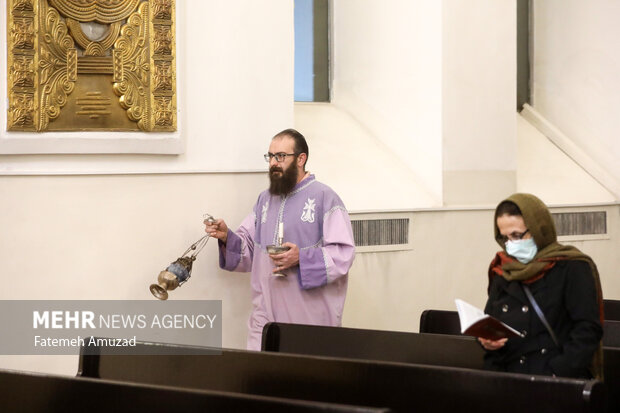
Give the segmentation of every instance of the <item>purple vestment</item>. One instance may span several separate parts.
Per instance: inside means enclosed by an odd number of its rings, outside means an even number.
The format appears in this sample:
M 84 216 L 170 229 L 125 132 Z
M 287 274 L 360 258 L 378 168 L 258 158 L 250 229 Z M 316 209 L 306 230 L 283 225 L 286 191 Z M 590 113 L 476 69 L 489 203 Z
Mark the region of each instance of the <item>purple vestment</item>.
M 251 279 L 253 310 L 248 323 L 249 330 L 247 349 L 260 350 L 263 325 L 271 321 L 317 325 L 340 326 L 347 287 L 347 275 L 354 259 L 355 250 L 350 218 L 341 200 L 331 188 L 315 180 L 312 174 L 297 184 L 291 193 L 284 197 L 270 194 L 268 189 L 260 194 L 251 214 L 246 217 L 236 232 L 229 231 L 226 245 L 220 244 L 220 268 L 232 271 L 251 272 Z M 299 265 L 284 271 L 285 277 L 274 276 L 272 272 L 275 267 L 266 250 L 266 246 L 276 244 L 279 222 L 284 222 L 284 242 L 291 242 L 299 247 Z

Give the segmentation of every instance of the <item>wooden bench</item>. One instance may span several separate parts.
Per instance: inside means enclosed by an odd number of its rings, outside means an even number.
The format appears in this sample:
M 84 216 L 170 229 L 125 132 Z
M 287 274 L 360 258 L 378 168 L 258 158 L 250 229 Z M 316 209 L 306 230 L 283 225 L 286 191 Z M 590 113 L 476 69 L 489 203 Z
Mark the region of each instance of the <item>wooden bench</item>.
M 261 412 L 298 412 L 302 413 L 321 412 L 366 412 L 371 413 L 388 412 L 388 409 L 369 408 L 250 395 L 181 388 L 76 377 L 69 377 L 4 370 L 0 370 L 0 381 L 4 396 L 0 401 L 0 412 L 35 413 L 62 412 L 115 413 L 143 413 L 176 412 L 192 413 L 244 411 Z
M 422 333 L 442 334 L 457 335 L 461 335 L 460 319 L 457 311 L 437 310 L 429 309 L 423 311 L 420 317 L 419 332 Z
M 603 345 L 607 347 L 620 347 L 620 321 L 610 320 L 604 320 L 604 326 Z
M 459 316 L 457 311 L 428 309 L 423 311 L 420 317 L 419 330 L 420 333 L 446 334 L 453 335 L 460 335 L 461 333 Z M 604 316 L 606 321 L 615 321 L 620 322 L 620 300 L 616 300 L 604 299 Z
M 611 320 L 620 321 L 620 300 L 604 299 L 604 315 L 606 320 Z
M 604 380 L 608 390 L 608 412 L 612 413 L 616 413 L 620 412 L 620 348 L 616 347 L 604 347 Z
M 271 351 L 323 356 L 399 362 L 468 368 L 482 369 L 484 350 L 472 337 L 460 335 L 427 334 L 335 327 L 316 326 L 280 323 L 269 323 L 263 328 L 262 351 Z
M 346 357 L 369 360 L 414 363 L 483 369 L 483 351 L 473 337 L 436 334 L 427 334 L 372 330 L 276 323 L 269 323 L 264 327 L 262 347 L 264 351 L 276 351 L 301 354 L 340 357 L 346 353 Z M 604 346 L 604 376 L 605 385 L 608 389 L 609 407 L 608 412 L 620 413 L 620 348 Z M 607 329 L 610 323 L 618 323 L 606 321 Z
M 530 411 L 543 412 L 600 412 L 605 401 L 604 386 L 596 381 L 561 379 L 448 367 L 286 354 L 223 349 L 220 355 L 196 355 L 196 347 L 173 346 L 176 354 L 160 355 L 95 355 L 82 353 L 80 360 L 80 375 L 105 379 L 202 389 L 373 407 L 387 407 L 396 412 L 451 412 L 455 410 L 496 413 L 498 409 L 508 413 Z M 138 346 L 153 346 L 153 343 L 139 343 Z M 135 354 L 144 354 L 143 349 L 137 348 Z M 183 355 L 184 348 L 189 354 Z

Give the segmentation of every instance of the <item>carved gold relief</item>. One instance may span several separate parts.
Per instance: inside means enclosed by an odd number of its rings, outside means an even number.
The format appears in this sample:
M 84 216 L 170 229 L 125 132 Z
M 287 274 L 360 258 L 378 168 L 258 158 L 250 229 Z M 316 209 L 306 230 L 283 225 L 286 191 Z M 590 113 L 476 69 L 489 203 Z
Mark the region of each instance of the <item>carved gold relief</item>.
M 112 115 L 108 108 L 111 104 L 111 99 L 106 97 L 101 96 L 101 92 L 87 92 L 84 96 L 78 97 L 77 104 L 81 106 L 81 110 L 75 113 L 79 115 L 87 116 L 92 119 L 96 119 L 103 116 Z
M 172 0 L 160 0 L 153 3 L 153 15 L 154 19 L 167 20 L 172 20 L 172 14 L 173 4 Z
M 34 107 L 34 96 L 26 93 L 17 93 L 12 96 L 12 105 L 9 111 L 10 122 L 15 125 L 27 129 L 31 129 L 34 125 L 35 112 Z
M 13 10 L 18 11 L 32 11 L 34 10 L 33 3 L 34 0 L 15 0 Z
M 11 31 L 12 46 L 16 49 L 33 49 L 34 45 L 34 40 L 35 36 L 34 29 L 34 23 L 32 18 L 15 18 L 12 26 Z
M 176 87 L 174 25 L 174 4 L 172 0 L 153 0 L 152 5 L 152 17 L 150 21 L 151 36 L 153 47 L 151 66 L 152 75 L 150 80 L 152 93 L 151 98 L 151 104 L 153 108 L 153 115 L 154 129 L 163 130 L 176 129 L 176 104 L 175 93 Z
M 176 91 L 174 2 L 170 0 L 8 0 L 7 5 L 9 112 L 7 129 L 19 131 L 83 130 L 119 130 L 176 131 Z
M 49 0 L 50 5 L 55 8 L 65 16 L 82 22 L 96 21 L 100 23 L 114 23 L 125 19 L 134 11 L 141 0 Z
M 155 112 L 155 125 L 162 127 L 168 127 L 172 125 L 174 112 L 174 106 L 170 97 L 160 96 L 155 99 L 155 103 L 156 107 Z
M 13 81 L 12 86 L 17 87 L 33 88 L 35 80 L 34 77 L 34 60 L 33 56 L 21 56 L 17 55 L 13 60 L 13 65 L 9 68 L 13 75 Z
M 165 26 L 155 26 L 154 41 L 154 54 L 159 55 L 172 55 L 172 47 L 173 37 L 169 27 Z
M 172 91 L 172 71 L 169 62 L 164 61 L 160 61 L 155 64 L 154 82 L 155 86 L 155 91 L 159 92 Z
M 106 51 L 113 45 L 117 38 L 120 31 L 121 23 L 117 22 L 110 24 L 108 31 L 103 39 L 97 40 L 92 40 L 87 37 L 78 21 L 70 18 L 66 18 L 67 24 L 72 36 L 78 44 L 85 50 L 84 54 L 90 56 L 104 56 Z
M 46 130 L 50 120 L 59 116 L 60 110 L 66 103 L 68 94 L 73 91 L 75 82 L 75 75 L 71 77 L 69 71 L 71 64 L 71 56 L 77 56 L 73 40 L 67 33 L 67 28 L 57 11 L 49 7 L 42 1 L 39 12 L 39 31 L 45 34 L 40 41 L 39 68 L 40 72 L 39 84 L 42 88 L 40 92 L 38 130 Z
M 123 71 L 123 67 L 122 50 L 113 50 L 113 82 L 117 83 L 122 81 L 124 75 Z
M 120 97 L 119 101 L 122 107 L 127 110 L 127 114 L 131 120 L 138 122 L 138 126 L 143 130 L 151 130 L 150 120 L 149 101 L 150 90 L 149 86 L 150 56 L 147 49 L 141 46 L 147 41 L 149 3 L 141 3 L 138 12 L 131 15 L 126 25 L 122 28 L 120 36 L 115 45 L 115 50 L 120 51 L 120 58 L 123 69 L 123 75 L 120 82 L 114 82 L 114 91 Z

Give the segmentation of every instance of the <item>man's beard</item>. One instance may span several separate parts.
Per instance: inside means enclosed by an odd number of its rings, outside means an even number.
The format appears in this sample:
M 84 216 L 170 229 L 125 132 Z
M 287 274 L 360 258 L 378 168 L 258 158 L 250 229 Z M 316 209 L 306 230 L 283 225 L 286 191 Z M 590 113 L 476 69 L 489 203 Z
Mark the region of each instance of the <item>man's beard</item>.
M 274 195 L 286 195 L 291 192 L 297 183 L 299 172 L 294 161 L 284 172 L 281 167 L 277 165 L 270 167 L 269 174 L 270 183 L 269 192 Z M 280 172 L 282 175 L 277 175 L 273 172 Z

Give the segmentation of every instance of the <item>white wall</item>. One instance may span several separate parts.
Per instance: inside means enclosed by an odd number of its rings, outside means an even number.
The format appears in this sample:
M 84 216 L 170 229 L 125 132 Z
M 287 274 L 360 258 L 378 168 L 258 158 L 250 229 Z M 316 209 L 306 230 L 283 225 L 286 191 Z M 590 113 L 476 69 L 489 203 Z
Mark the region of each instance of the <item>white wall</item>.
M 443 4 L 442 34 L 443 38 L 443 97 L 442 114 L 443 138 L 444 203 L 450 205 L 489 204 L 514 192 L 516 163 L 516 126 L 515 122 L 516 82 L 516 1 L 478 0 L 445 0 Z
M 620 13 L 620 2 L 607 0 L 592 0 L 587 2 L 576 0 L 534 0 L 532 10 L 533 15 L 532 106 L 567 136 L 611 175 L 615 178 L 614 192 L 616 200 L 620 199 L 620 143 L 618 136 L 620 132 L 620 119 L 617 112 L 620 105 L 620 50 L 617 46 L 617 40 L 620 35 L 618 20 Z
M 178 156 L 152 155 L 90 155 L 86 156 L 66 155 L 49 156 L 41 155 L 0 156 L 0 174 L 94 173 L 153 173 L 215 171 L 251 171 L 264 170 L 265 164 L 262 155 L 270 137 L 293 124 L 293 2 L 288 0 L 208 0 L 177 0 L 177 96 L 179 134 L 186 144 L 185 153 Z M 25 135 L 6 132 L 6 99 L 0 99 L 0 145 L 5 138 Z M 0 93 L 6 97 L 6 66 L 3 59 L 0 69 Z M 117 137 L 118 134 L 81 132 L 76 134 L 88 138 L 95 136 Z M 45 135 L 59 138 L 76 136 L 69 133 L 54 133 Z M 0 19 L 4 27 L 6 7 L 0 7 Z M 153 135 L 134 133 L 143 139 L 153 139 Z M 0 36 L 6 36 L 6 30 L 1 29 Z M 6 56 L 5 45 L 2 53 Z
M 403 331 L 418 331 L 420 313 L 426 309 L 437 309 L 454 310 L 454 298 L 460 298 L 483 307 L 486 299 L 486 269 L 496 248 L 491 232 L 492 211 L 488 210 L 456 211 L 449 212 L 439 211 L 412 211 L 411 218 L 413 228 L 411 241 L 413 249 L 409 251 L 369 253 L 357 254 L 349 281 L 349 291 L 342 323 L 350 327 Z
M 416 200 L 414 204 L 405 205 L 395 202 L 392 208 L 419 206 L 441 206 L 441 133 L 441 2 L 433 0 L 393 0 L 387 1 L 365 0 L 334 0 L 333 5 L 332 58 L 333 68 L 332 106 L 340 112 L 341 124 L 358 123 L 364 131 L 350 137 L 354 141 L 360 139 L 363 145 L 370 139 L 387 151 L 395 164 L 411 170 L 401 181 Z M 389 168 L 378 156 L 373 169 Z M 341 130 L 325 130 L 326 138 L 333 139 L 333 134 Z
M 420 177 L 407 165 L 398 152 L 392 151 L 382 139 L 374 134 L 366 127 L 366 123 L 352 116 L 345 110 L 334 104 L 298 103 L 295 106 L 295 127 L 304 133 L 308 141 L 310 153 L 307 169 L 316 175 L 317 179 L 326 183 L 338 193 L 350 211 L 378 211 L 408 209 L 417 206 L 432 206 L 437 204 L 436 193 L 422 183 Z
M 597 181 L 573 160 L 555 146 L 551 141 L 520 115 L 516 115 L 517 119 L 518 143 L 517 158 L 518 162 L 517 177 L 517 191 L 536 194 L 547 203 L 555 205 L 589 203 L 613 203 L 615 199 L 614 195 Z

